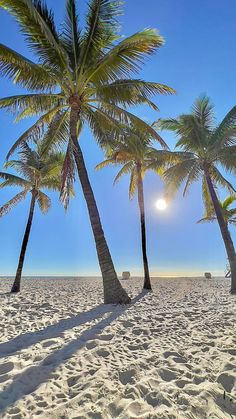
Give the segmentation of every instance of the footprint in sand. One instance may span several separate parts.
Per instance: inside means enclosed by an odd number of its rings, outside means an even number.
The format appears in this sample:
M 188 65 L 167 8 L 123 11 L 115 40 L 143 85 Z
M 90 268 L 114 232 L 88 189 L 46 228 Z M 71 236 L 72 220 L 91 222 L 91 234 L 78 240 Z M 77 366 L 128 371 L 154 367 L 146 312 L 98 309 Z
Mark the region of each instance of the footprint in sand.
M 0 375 L 2 375 L 6 374 L 14 369 L 14 363 L 12 362 L 6 362 L 8 363 L 1 364 L 0 367 Z
M 92 349 L 96 347 L 97 345 L 96 341 L 90 341 L 86 343 L 86 348 L 88 349 Z
M 111 341 L 113 339 L 114 335 L 112 334 L 105 334 L 107 335 L 103 334 L 105 335 L 99 335 L 98 338 L 100 340 L 107 341 Z
M 8 374 L 4 374 L 6 375 L 1 375 L 0 378 L 0 383 L 3 383 L 9 380 L 9 378 L 10 378 Z
M 48 405 L 45 401 L 41 401 L 37 403 L 37 406 L 41 408 L 45 408 L 49 406 Z
M 57 341 L 55 340 L 49 340 L 47 341 L 46 341 L 42 344 L 43 348 L 46 348 L 51 346 L 57 344 Z
M 179 357 L 181 356 L 178 352 L 172 351 L 165 351 L 163 354 L 164 357 L 167 358 L 171 356 Z
M 119 379 L 122 384 L 125 385 L 134 381 L 134 380 L 136 373 L 135 369 L 132 369 L 128 370 L 119 372 Z
M 217 382 L 221 384 L 226 392 L 231 392 L 234 386 L 235 384 L 236 386 L 236 376 L 231 375 L 229 372 L 225 372 L 225 373 L 220 374 L 217 379 Z
M 122 323 L 125 328 L 128 327 L 133 327 L 133 322 L 124 320 L 119 321 Z
M 109 356 L 110 354 L 108 351 L 101 349 L 96 352 L 98 356 L 105 358 Z
M 169 407 L 171 406 L 171 404 L 160 392 L 152 391 L 153 392 L 149 392 L 145 399 L 148 404 L 155 408 L 156 407 L 161 404 L 165 405 Z
M 187 362 L 186 358 L 185 358 L 181 356 L 177 357 L 173 357 L 173 361 L 177 363 L 186 364 Z
M 193 383 L 191 381 L 182 379 L 178 379 L 180 380 L 176 380 L 175 383 L 179 388 L 184 388 L 185 386 L 185 385 Z
M 163 369 L 159 369 L 159 374 L 163 380 L 168 382 L 173 380 L 176 379 L 176 373 L 168 369 L 162 368 Z
M 19 409 L 15 407 L 16 408 L 13 408 L 9 410 L 9 414 L 10 414 L 12 419 L 22 419 L 22 414 L 21 416 L 20 411 Z
M 80 377 L 78 374 L 77 376 L 73 376 L 69 378 L 68 377 L 67 383 L 69 388 L 70 386 L 70 388 L 77 384 L 78 380 L 79 382 Z

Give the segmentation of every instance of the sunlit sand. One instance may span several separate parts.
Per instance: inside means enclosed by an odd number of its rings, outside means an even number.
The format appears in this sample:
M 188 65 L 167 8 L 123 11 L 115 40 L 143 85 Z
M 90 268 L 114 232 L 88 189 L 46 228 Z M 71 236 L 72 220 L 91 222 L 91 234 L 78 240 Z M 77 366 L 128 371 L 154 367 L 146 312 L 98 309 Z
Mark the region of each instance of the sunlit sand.
M 0 383 L 1 391 L 0 402 L 1 418 L 151 418 L 233 418 L 236 413 L 236 373 L 235 298 L 229 295 L 230 280 L 221 279 L 153 279 L 153 293 L 142 293 L 142 279 L 132 279 L 122 282 L 133 299 L 132 304 L 125 306 L 102 305 L 102 280 L 92 279 L 23 280 L 22 292 L 17 295 L 4 294 L 10 287 L 10 280 L 1 280 L 0 311 L 1 318 L 0 341 Z

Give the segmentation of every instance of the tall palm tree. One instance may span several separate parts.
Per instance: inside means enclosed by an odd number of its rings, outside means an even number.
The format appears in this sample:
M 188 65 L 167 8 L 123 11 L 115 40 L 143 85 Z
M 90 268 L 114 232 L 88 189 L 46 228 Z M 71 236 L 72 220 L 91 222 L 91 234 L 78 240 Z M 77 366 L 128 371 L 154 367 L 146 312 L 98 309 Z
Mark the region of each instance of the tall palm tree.
M 147 171 L 151 169 L 158 172 L 159 166 L 163 171 L 163 163 L 172 156 L 170 151 L 164 150 L 158 150 L 152 147 L 152 140 L 156 139 L 149 132 L 143 133 L 133 126 L 134 127 L 128 127 L 126 131 L 124 130 L 123 139 L 120 135 L 120 140 L 113 142 L 109 141 L 107 151 L 107 159 L 96 166 L 97 170 L 103 168 L 109 165 L 122 165 L 122 167 L 115 178 L 114 184 L 120 180 L 122 176 L 127 174 L 130 175 L 129 198 L 132 199 L 137 189 L 138 194 L 138 200 L 140 215 L 142 246 L 143 263 L 144 269 L 144 289 L 152 290 L 151 285 L 148 262 L 146 243 L 145 207 L 144 198 L 144 191 L 143 180 Z M 164 148 L 168 149 L 168 147 L 162 139 L 161 144 Z
M 30 149 L 28 145 L 24 144 L 17 160 L 8 161 L 5 165 L 6 168 L 11 167 L 19 174 L 19 176 L 5 172 L 0 172 L 0 177 L 5 180 L 0 184 L 0 188 L 12 186 L 22 188 L 22 191 L 18 193 L 4 205 L 0 209 L 0 218 L 6 214 L 17 204 L 31 194 L 31 198 L 28 219 L 22 243 L 17 270 L 11 292 L 15 293 L 20 291 L 20 287 L 22 271 L 33 219 L 36 202 L 43 213 L 48 211 L 51 205 L 51 201 L 47 194 L 44 191 L 44 189 L 55 190 L 60 190 L 61 185 L 60 174 L 64 159 L 64 155 L 61 153 L 52 152 L 43 157 L 39 145 L 37 150 Z
M 177 145 L 182 151 L 174 153 L 179 162 L 175 164 L 164 173 L 164 178 L 169 189 L 173 191 L 177 190 L 185 180 L 184 196 L 192 183 L 201 179 L 203 199 L 207 210 L 213 206 L 225 246 L 229 262 L 232 275 L 231 292 L 236 294 L 236 255 L 234 245 L 216 193 L 216 185 L 225 188 L 231 193 L 235 193 L 234 187 L 224 176 L 221 169 L 229 173 L 236 174 L 236 107 L 233 107 L 220 124 L 215 126 L 213 106 L 212 106 L 208 97 L 200 97 L 195 103 L 190 114 L 184 114 L 175 119 L 170 119 L 160 120 L 158 124 L 162 129 L 166 129 L 174 132 L 179 138 Z
M 231 195 L 229 195 L 223 202 L 218 199 L 220 207 L 221 207 L 222 214 L 227 224 L 231 224 L 236 226 L 236 208 L 231 208 L 231 205 L 236 201 L 236 197 Z M 214 209 L 213 205 L 211 208 L 208 208 L 208 212 L 206 212 L 203 218 L 198 221 L 198 223 L 208 222 L 212 222 L 216 220 L 217 220 Z
M 97 206 L 86 168 L 81 148 L 78 139 L 83 125 L 87 122 L 98 142 L 102 141 L 112 132 L 120 133 L 117 121 L 128 122 L 135 121 L 141 131 L 147 130 L 158 138 L 157 134 L 141 120 L 123 108 L 127 106 L 145 103 L 157 109 L 151 100 L 151 95 L 173 93 L 172 89 L 164 85 L 131 78 L 142 66 L 144 58 L 154 53 L 164 43 L 163 39 L 155 30 L 146 29 L 121 40 L 118 33 L 117 16 L 121 13 L 120 2 L 109 0 L 89 0 L 84 30 L 80 29 L 78 23 L 78 13 L 75 0 L 66 0 L 66 16 L 60 33 L 57 29 L 52 12 L 39 0 L 0 0 L 0 6 L 15 16 L 27 43 L 37 56 L 38 64 L 31 61 L 4 45 L 0 45 L 0 72 L 25 88 L 39 92 L 0 99 L 0 107 L 15 111 L 19 120 L 27 116 L 41 115 L 35 124 L 22 135 L 10 150 L 9 156 L 23 140 L 36 139 L 46 125 L 50 124 L 49 134 L 45 146 L 45 153 L 51 146 L 66 142 L 67 150 L 63 172 L 63 184 L 61 197 L 67 206 L 68 189 L 74 179 L 74 170 L 76 165 L 88 210 L 103 279 L 105 303 L 128 303 L 130 299 L 118 280 L 104 234 Z

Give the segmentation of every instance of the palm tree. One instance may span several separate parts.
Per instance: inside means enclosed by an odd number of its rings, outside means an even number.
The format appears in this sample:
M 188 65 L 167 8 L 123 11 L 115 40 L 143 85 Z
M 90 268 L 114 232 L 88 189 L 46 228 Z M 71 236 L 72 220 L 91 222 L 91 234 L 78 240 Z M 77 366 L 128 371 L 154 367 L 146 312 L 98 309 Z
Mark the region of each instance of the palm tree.
M 110 165 L 122 165 L 122 167 L 115 178 L 114 184 L 118 182 L 122 176 L 128 174 L 130 175 L 129 198 L 132 199 L 137 189 L 138 194 L 138 200 L 140 215 L 142 246 L 144 273 L 144 289 L 152 290 L 151 284 L 148 263 L 146 244 L 145 208 L 144 199 L 143 180 L 147 171 L 151 169 L 158 172 L 159 166 L 163 168 L 163 163 L 171 157 L 171 152 L 164 150 L 158 150 L 152 147 L 152 140 L 156 139 L 149 132 L 143 133 L 139 132 L 139 129 L 134 127 L 127 127 L 126 131 L 124 130 L 123 139 L 120 135 L 120 140 L 111 142 L 111 138 L 107 146 L 107 159 L 96 166 L 97 170 Z M 160 137 L 159 141 L 162 147 L 167 149 L 168 147 Z
M 233 107 L 220 124 L 215 127 L 213 107 L 208 97 L 200 97 L 195 103 L 190 114 L 184 114 L 175 119 L 161 119 L 158 124 L 163 129 L 171 130 L 178 135 L 179 139 L 176 146 L 181 148 L 182 151 L 173 153 L 179 161 L 170 168 L 164 174 L 164 178 L 167 184 L 168 189 L 173 192 L 178 189 L 185 179 L 184 196 L 192 183 L 201 179 L 202 181 L 202 192 L 207 214 L 213 206 L 225 246 L 229 262 L 232 275 L 231 292 L 236 294 L 236 255 L 234 245 L 220 204 L 216 192 L 216 185 L 225 188 L 231 193 L 235 193 L 234 186 L 223 176 L 221 168 L 230 173 L 236 173 L 236 107 Z
M 22 149 L 19 155 L 19 160 L 14 160 L 8 161 L 5 165 L 6 168 L 10 167 L 14 169 L 20 176 L 4 172 L 0 172 L 0 177 L 5 180 L 0 184 L 0 188 L 9 187 L 7 186 L 21 187 L 22 191 L 18 193 L 4 205 L 0 209 L 0 218 L 6 214 L 17 204 L 31 194 L 31 199 L 28 219 L 22 243 L 20 255 L 14 283 L 12 287 L 11 292 L 15 293 L 20 291 L 21 276 L 28 242 L 32 225 L 36 201 L 42 213 L 46 213 L 49 209 L 51 205 L 51 201 L 47 194 L 43 191 L 44 189 L 55 190 L 60 190 L 61 185 L 60 174 L 64 159 L 64 155 L 61 153 L 50 152 L 47 156 L 43 156 L 39 145 L 35 151 L 29 148 L 29 147 L 26 143 L 22 145 Z
M 236 208 L 230 208 L 232 204 L 232 203 L 236 201 L 236 197 L 230 195 L 223 201 L 219 200 L 219 204 L 221 208 L 222 213 L 226 223 L 229 224 L 236 226 Z M 203 218 L 198 221 L 198 223 L 211 222 L 217 220 L 216 216 L 215 215 L 214 207 L 213 206 L 210 208 L 208 208 L 208 212 L 206 212 Z M 231 277 L 231 271 L 227 265 L 225 277 L 227 278 Z
M 226 223 L 231 224 L 236 226 L 236 208 L 231 208 L 231 205 L 236 201 L 236 197 L 231 195 L 230 194 L 223 202 L 218 199 L 221 210 Z M 198 223 L 208 222 L 212 222 L 216 220 L 217 220 L 214 209 L 213 205 L 212 207 L 208 209 L 208 212 L 206 212 L 203 218 L 198 221 Z
M 63 182 L 61 198 L 67 206 L 68 189 L 74 179 L 74 170 L 76 166 L 88 210 L 103 279 L 105 303 L 128 303 L 130 299 L 118 280 L 104 234 L 95 198 L 89 179 L 78 138 L 84 124 L 88 123 L 97 141 L 102 141 L 112 132 L 120 133 L 117 121 L 128 123 L 134 120 L 141 131 L 147 130 L 158 138 L 157 134 L 140 119 L 123 108 L 127 106 L 145 103 L 157 109 L 151 101 L 151 95 L 173 93 L 173 89 L 161 84 L 131 78 L 142 66 L 144 58 L 154 53 L 164 43 L 163 39 L 155 30 L 146 29 L 121 40 L 118 34 L 117 16 L 121 13 L 120 2 L 109 0 L 89 0 L 84 31 L 79 29 L 75 0 L 66 0 L 66 17 L 60 32 L 57 30 L 52 12 L 39 0 L 0 0 L 0 6 L 16 17 L 26 41 L 38 58 L 38 65 L 4 45 L 0 45 L 0 72 L 25 88 L 39 92 L 0 99 L 0 107 L 15 111 L 18 120 L 28 116 L 41 115 L 35 124 L 22 135 L 10 150 L 9 156 L 23 140 L 37 139 L 46 125 L 50 125 L 49 134 L 45 146 L 45 152 L 53 146 L 66 142 L 67 149 L 63 173 Z

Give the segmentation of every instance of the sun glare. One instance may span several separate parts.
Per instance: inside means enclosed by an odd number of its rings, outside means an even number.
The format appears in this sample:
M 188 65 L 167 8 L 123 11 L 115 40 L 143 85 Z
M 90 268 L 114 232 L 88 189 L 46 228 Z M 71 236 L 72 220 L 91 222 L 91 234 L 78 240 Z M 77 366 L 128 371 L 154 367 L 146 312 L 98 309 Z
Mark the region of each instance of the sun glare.
M 158 199 L 156 202 L 156 207 L 157 209 L 162 211 L 166 210 L 167 206 L 167 204 L 166 200 L 162 198 L 163 199 Z

